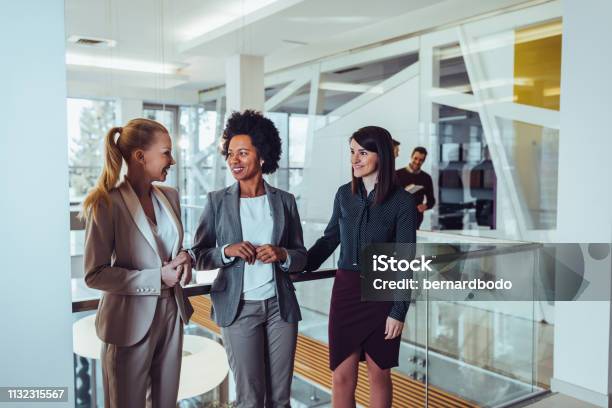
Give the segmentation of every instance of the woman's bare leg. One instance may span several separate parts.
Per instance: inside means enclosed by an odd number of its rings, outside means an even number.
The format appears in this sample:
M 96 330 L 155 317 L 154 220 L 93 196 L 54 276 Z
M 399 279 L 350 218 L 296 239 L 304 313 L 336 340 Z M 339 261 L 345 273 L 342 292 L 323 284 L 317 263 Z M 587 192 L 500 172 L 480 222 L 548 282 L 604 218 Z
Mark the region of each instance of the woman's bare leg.
M 370 408 L 390 408 L 392 400 L 392 392 L 391 369 L 381 369 L 367 353 L 366 357 L 370 387 Z
M 358 376 L 358 367 L 360 354 L 359 350 L 345 359 L 332 373 L 332 404 L 333 408 L 353 408 L 356 406 L 355 399 L 355 392 Z

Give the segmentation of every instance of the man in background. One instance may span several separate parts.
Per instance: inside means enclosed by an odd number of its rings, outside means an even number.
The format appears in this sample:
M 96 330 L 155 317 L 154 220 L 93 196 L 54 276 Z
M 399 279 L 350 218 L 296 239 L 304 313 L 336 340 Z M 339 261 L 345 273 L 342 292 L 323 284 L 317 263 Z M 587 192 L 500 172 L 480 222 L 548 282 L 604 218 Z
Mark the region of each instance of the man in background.
M 399 155 L 399 150 L 400 142 L 394 139 L 392 139 L 393 147 L 393 154 L 396 160 Z
M 421 169 L 427 157 L 427 150 L 423 147 L 419 146 L 413 150 L 409 164 L 405 167 L 396 171 L 397 183 L 407 191 L 414 195 L 417 206 L 417 228 L 420 228 L 424 217 L 424 212 L 434 206 L 435 202 L 432 179 L 430 175 Z

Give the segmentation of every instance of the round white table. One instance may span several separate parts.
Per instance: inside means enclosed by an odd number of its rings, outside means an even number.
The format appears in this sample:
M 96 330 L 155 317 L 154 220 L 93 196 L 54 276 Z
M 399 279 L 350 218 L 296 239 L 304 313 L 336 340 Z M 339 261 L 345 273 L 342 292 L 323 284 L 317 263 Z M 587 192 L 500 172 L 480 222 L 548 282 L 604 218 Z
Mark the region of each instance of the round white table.
M 205 337 L 193 335 L 184 335 L 183 344 L 183 352 L 178 397 L 178 401 L 207 393 L 223 382 L 229 371 L 229 366 L 224 348 L 218 343 Z M 100 359 L 102 343 L 97 336 L 95 326 L 95 313 L 79 320 L 73 324 L 73 352 L 78 355 L 95 361 Z M 95 375 L 92 379 L 92 388 L 96 388 Z M 95 407 L 95 390 L 91 396 Z

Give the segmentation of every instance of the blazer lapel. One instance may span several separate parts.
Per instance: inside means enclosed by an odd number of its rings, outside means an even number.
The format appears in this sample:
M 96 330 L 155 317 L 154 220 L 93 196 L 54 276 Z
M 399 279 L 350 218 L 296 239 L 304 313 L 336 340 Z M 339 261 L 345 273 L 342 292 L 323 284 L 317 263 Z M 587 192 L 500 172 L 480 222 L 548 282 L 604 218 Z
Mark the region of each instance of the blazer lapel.
M 177 238 L 174 243 L 172 253 L 172 258 L 175 258 L 177 256 L 183 240 L 183 229 L 179 220 L 171 204 L 165 195 L 157 186 L 153 185 L 153 192 L 155 196 L 158 200 L 166 213 L 170 219 L 175 230 Z
M 138 198 L 126 178 L 124 181 L 120 184 L 118 188 L 129 212 L 139 230 L 159 258 L 159 253 L 154 236 L 146 216 Z
M 226 189 L 227 209 L 227 221 L 231 228 L 232 237 L 229 237 L 231 242 L 240 242 L 243 240 L 241 223 L 240 218 L 240 194 L 239 183 L 237 182 L 227 188 Z
M 285 219 L 284 212 L 283 204 L 280 196 L 277 191 L 277 189 L 271 186 L 266 182 L 264 180 L 264 184 L 269 204 L 271 209 L 271 213 L 273 221 L 272 241 L 271 243 L 276 246 L 280 244 L 281 235 L 284 228 Z

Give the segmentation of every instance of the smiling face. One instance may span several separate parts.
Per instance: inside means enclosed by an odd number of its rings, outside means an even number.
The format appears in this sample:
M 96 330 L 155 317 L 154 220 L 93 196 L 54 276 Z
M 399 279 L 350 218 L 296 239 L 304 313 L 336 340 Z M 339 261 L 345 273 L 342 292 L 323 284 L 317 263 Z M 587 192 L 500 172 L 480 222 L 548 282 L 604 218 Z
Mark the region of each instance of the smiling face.
M 426 155 L 420 152 L 414 152 L 411 158 L 411 160 L 409 164 L 411 169 L 416 172 L 420 171 L 421 168 L 426 158 Z
M 250 179 L 256 176 L 261 175 L 262 171 L 259 155 L 255 147 L 252 143 L 251 137 L 247 135 L 236 135 L 230 139 L 226 158 L 228 166 L 234 178 L 238 181 L 242 181 Z
M 351 158 L 351 162 L 354 176 L 358 178 L 367 176 L 377 171 L 378 167 L 378 154 L 367 150 L 360 145 L 353 139 L 351 139 L 350 144 Z
M 142 155 L 144 166 L 144 171 L 147 177 L 152 181 L 165 181 L 166 179 L 169 168 L 176 163 L 172 156 L 172 142 L 170 136 L 164 132 L 156 132 L 155 135 L 154 141 L 148 148 L 137 153 L 138 155 Z

